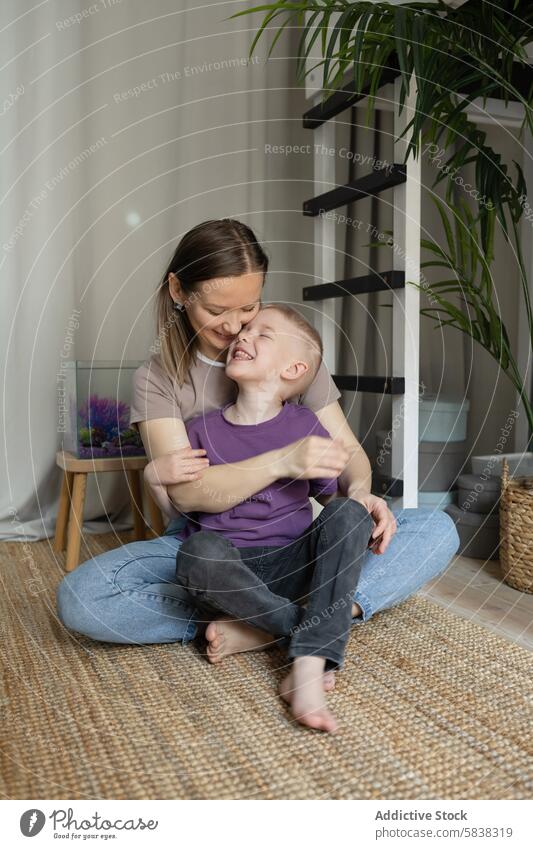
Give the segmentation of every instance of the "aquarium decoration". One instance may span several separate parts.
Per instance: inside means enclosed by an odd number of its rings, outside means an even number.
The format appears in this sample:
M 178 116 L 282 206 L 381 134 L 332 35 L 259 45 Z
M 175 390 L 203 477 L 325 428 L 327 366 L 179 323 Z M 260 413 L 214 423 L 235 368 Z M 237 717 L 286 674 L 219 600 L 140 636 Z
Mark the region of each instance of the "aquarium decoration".
M 129 426 L 129 420 L 130 408 L 128 403 L 112 398 L 100 397 L 94 393 L 78 408 L 78 419 L 79 457 L 107 457 L 141 455 L 145 453 L 141 439 L 137 430 Z
M 70 361 L 65 368 L 66 382 L 68 390 L 68 412 L 66 425 L 64 429 L 63 448 L 81 459 L 139 456 L 146 455 L 138 430 L 129 424 L 131 390 L 134 372 L 143 361 Z

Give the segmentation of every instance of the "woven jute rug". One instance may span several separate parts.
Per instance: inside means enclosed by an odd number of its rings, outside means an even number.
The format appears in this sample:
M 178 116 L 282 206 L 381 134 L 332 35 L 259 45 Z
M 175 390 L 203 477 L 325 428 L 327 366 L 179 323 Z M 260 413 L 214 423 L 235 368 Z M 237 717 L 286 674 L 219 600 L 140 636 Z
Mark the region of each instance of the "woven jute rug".
M 334 738 L 296 725 L 274 691 L 286 667 L 281 651 L 236 655 L 217 668 L 207 664 L 198 646 L 174 644 L 139 646 L 101 644 L 66 631 L 55 615 L 55 588 L 61 576 L 63 559 L 51 551 L 51 539 L 32 544 L 0 543 L 1 595 L 1 640 L 3 656 L 1 793 L 4 798 L 258 799 L 503 799 L 532 798 L 531 710 L 532 658 L 525 650 L 417 596 L 353 628 L 344 671 L 339 674 L 336 692 L 327 697 L 340 722 L 340 732 Z M 112 536 L 85 536 L 94 555 L 121 542 Z

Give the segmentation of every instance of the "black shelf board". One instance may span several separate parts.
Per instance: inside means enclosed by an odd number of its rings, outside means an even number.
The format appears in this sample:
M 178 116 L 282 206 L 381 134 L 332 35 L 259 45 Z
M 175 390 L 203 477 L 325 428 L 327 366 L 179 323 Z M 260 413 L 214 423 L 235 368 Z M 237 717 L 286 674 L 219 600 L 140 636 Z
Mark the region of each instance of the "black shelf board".
M 314 301 L 351 295 L 358 295 L 373 292 L 405 288 L 405 275 L 402 270 L 386 271 L 381 275 L 373 274 L 305 287 L 303 288 L 303 301 Z
M 332 375 L 333 380 L 340 390 L 369 392 L 383 394 L 400 395 L 405 393 L 405 377 L 372 376 L 350 375 Z
M 402 183 L 406 182 L 406 168 L 404 163 L 394 163 L 385 168 L 377 169 L 362 177 L 355 179 L 344 185 L 336 188 L 304 202 L 303 207 L 303 215 L 314 216 L 319 214 L 379 193 Z
M 367 96 L 369 92 L 369 86 L 365 86 L 362 91 L 355 91 L 355 81 L 351 81 L 348 85 L 336 91 L 322 103 L 315 105 L 303 114 L 303 127 L 309 129 L 315 129 L 324 123 L 347 109 Z M 391 82 L 399 75 L 399 68 L 397 56 L 394 52 L 391 57 L 389 66 L 385 68 L 381 76 L 379 87 Z
M 334 92 L 320 104 L 315 105 L 305 112 L 303 116 L 303 127 L 307 129 L 315 129 L 365 98 L 369 92 L 369 86 L 365 86 L 361 91 L 356 91 L 354 80 Z M 533 65 L 524 65 L 515 61 L 511 74 L 510 85 L 523 97 L 529 101 L 533 91 Z M 382 73 L 378 88 L 392 82 L 400 74 L 397 55 L 393 53 L 389 58 L 389 63 Z M 498 86 L 489 92 L 487 96 L 505 102 L 506 98 L 509 102 L 515 102 L 512 91 L 504 87 Z M 459 93 L 463 95 L 476 95 L 479 85 L 467 85 Z M 471 62 L 471 57 L 465 55 L 466 68 Z

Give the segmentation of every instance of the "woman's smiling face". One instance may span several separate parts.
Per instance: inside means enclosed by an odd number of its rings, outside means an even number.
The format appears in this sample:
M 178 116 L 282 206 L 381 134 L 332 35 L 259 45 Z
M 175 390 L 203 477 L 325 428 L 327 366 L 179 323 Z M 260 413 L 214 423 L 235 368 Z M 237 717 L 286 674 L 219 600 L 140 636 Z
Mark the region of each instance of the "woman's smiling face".
M 169 290 L 173 299 L 184 305 L 188 318 L 195 332 L 200 352 L 213 359 L 224 359 L 223 353 L 244 325 L 251 321 L 259 311 L 261 294 L 264 280 L 264 272 L 251 272 L 239 276 L 210 279 L 199 283 L 194 292 L 189 295 L 183 291 L 175 275 L 169 275 Z

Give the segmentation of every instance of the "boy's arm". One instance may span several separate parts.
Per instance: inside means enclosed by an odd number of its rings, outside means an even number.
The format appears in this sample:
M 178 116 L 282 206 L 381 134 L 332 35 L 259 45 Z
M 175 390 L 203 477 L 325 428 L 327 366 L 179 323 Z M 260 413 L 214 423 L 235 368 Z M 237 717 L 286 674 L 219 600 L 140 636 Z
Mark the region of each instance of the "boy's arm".
M 205 449 L 200 446 L 196 448 L 186 447 L 169 454 L 160 456 L 154 459 L 145 466 L 143 473 L 144 480 L 150 489 L 151 495 L 162 512 L 171 519 L 181 516 L 182 514 L 176 507 L 168 496 L 167 485 L 172 481 L 181 481 L 185 482 L 199 480 L 204 470 L 209 464 Z
M 348 454 L 340 442 L 313 437 L 297 440 L 291 444 L 236 463 L 207 466 L 198 479 L 177 483 L 165 482 L 169 497 L 177 509 L 183 513 L 198 511 L 218 513 L 230 508 L 279 479 L 288 477 L 309 479 L 330 475 L 339 475 L 347 462 Z M 158 458 L 189 444 L 184 422 L 176 419 L 159 419 L 139 422 L 139 429 L 147 455 L 151 458 Z
M 197 479 L 183 480 L 179 478 L 172 479 L 172 466 L 171 459 L 174 453 L 185 447 L 191 447 L 184 421 L 174 418 L 140 421 L 138 427 L 147 456 L 153 461 L 161 459 L 164 464 L 165 482 L 160 478 L 159 483 L 164 485 L 170 500 L 178 514 L 198 511 L 218 513 L 228 509 L 286 474 L 283 453 L 280 449 L 269 451 L 257 457 L 235 463 L 207 466 Z M 294 463 L 303 452 L 290 451 L 290 460 Z M 331 461 L 334 465 L 339 449 L 337 445 Z

